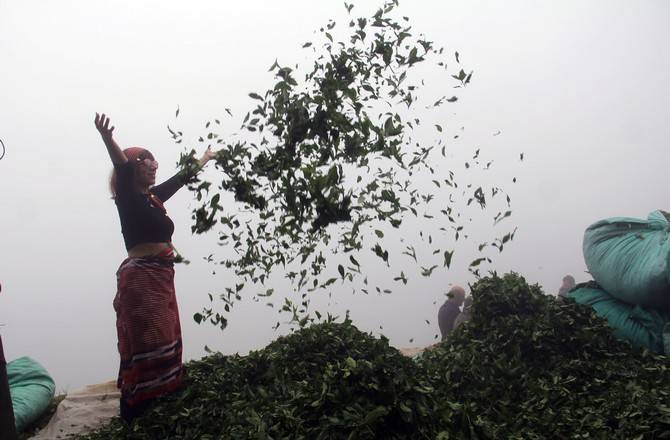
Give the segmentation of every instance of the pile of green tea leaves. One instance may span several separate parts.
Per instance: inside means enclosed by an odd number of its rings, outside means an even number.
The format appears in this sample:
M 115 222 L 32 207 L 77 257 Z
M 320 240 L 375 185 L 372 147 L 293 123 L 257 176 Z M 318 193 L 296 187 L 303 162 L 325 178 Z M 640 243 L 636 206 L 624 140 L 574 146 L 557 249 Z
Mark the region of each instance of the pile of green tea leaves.
M 174 398 L 165 400 L 129 429 L 116 422 L 88 439 L 107 439 L 275 439 L 284 438 L 307 439 L 374 438 L 431 438 L 439 423 L 434 416 L 437 402 L 431 397 L 432 389 L 424 383 L 420 367 L 388 345 L 388 340 L 375 338 L 358 330 L 349 321 L 342 324 L 324 323 L 305 328 L 289 336 L 280 338 L 265 348 L 244 357 L 215 355 L 189 364 L 186 391 Z
M 588 307 L 545 296 L 537 286 L 529 286 L 521 276 L 510 274 L 483 278 L 473 286 L 473 320 L 461 326 L 445 341 L 414 360 L 404 357 L 383 338 L 375 338 L 356 329 L 350 321 L 317 324 L 292 333 L 247 356 L 223 356 L 218 354 L 187 364 L 188 378 L 185 391 L 160 401 L 130 428 L 117 421 L 84 438 L 89 440 L 108 439 L 427 439 L 502 438 L 535 439 L 558 438 L 638 439 L 670 438 L 670 359 L 640 351 L 614 337 L 604 321 L 594 315 Z
M 515 274 L 508 274 L 502 277 L 494 276 L 481 279 L 472 288 L 473 302 L 472 321 L 461 327 L 446 341 L 434 350 L 425 353 L 422 363 L 430 383 L 436 390 L 435 399 L 462 403 L 480 437 L 537 439 L 556 438 L 601 438 L 605 439 L 670 438 L 670 358 L 647 352 L 643 352 L 616 338 L 605 321 L 595 316 L 590 307 L 544 295 L 538 285 L 528 285 L 523 278 Z
M 465 182 L 460 173 L 487 172 L 494 161 L 485 159 L 479 148 L 464 162 L 448 163 L 446 158 L 462 129 L 446 125 L 458 92 L 469 84 L 473 74 L 463 69 L 458 51 L 448 53 L 411 26 L 408 17 L 397 15 L 398 0 L 388 1 L 371 16 L 352 16 L 353 5 L 345 4 L 348 14 L 340 20 L 332 20 L 320 29 L 315 40 L 302 46 L 309 54 L 306 68 L 273 63 L 270 68 L 275 84 L 264 92 L 250 93 L 253 108 L 241 119 L 240 134 L 223 133 L 220 119 L 207 122 L 199 143 L 218 150 L 215 179 L 194 179 L 189 186 L 198 202 L 193 212 L 193 233 L 215 233 L 216 247 L 206 259 L 220 272 L 234 272 L 221 278 L 233 281 L 216 293 L 223 303 L 214 303 L 193 317 L 199 323 L 208 321 L 225 329 L 228 311 L 243 295 L 245 287 L 265 299 L 275 290 L 265 287 L 270 276 L 279 273 L 290 281 L 292 291 L 281 308 L 303 326 L 315 321 L 308 313 L 309 292 L 328 288 L 338 281 L 349 282 L 365 273 L 362 267 L 368 256 L 390 267 L 404 256 L 392 254 L 384 237 L 410 218 L 432 223 L 434 234 L 425 238 L 432 246 L 427 256 L 416 255 L 416 243 L 405 242 L 407 259 L 393 279 L 405 283 L 415 275 L 427 277 L 449 268 L 454 257 L 454 242 L 467 236 L 471 220 L 489 210 L 491 227 L 511 215 L 510 198 L 499 186 L 483 179 Z M 474 273 L 513 238 L 513 228 L 488 234 L 478 245 L 470 267 Z M 187 169 L 196 167 L 193 153 L 182 156 L 181 165 Z M 182 142 L 183 132 L 170 129 L 176 142 Z M 238 203 L 236 209 L 225 201 L 230 193 Z M 428 71 L 433 79 L 429 90 L 424 77 Z M 332 256 L 345 255 L 343 262 Z M 406 268 L 415 263 L 416 272 Z

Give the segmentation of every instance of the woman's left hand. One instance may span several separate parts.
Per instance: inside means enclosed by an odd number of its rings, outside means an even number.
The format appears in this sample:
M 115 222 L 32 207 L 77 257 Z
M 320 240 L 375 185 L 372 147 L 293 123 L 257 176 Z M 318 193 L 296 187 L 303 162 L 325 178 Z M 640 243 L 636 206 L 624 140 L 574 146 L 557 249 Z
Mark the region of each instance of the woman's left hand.
M 213 159 L 217 156 L 218 152 L 212 150 L 209 146 L 206 151 L 203 154 L 199 161 L 200 166 L 202 167 L 208 162 Z

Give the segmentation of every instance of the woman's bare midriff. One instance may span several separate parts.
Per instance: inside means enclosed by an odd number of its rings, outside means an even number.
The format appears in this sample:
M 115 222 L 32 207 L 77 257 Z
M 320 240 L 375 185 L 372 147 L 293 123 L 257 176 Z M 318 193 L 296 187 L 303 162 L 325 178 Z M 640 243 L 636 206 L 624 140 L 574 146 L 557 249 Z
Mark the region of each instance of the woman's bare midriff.
M 128 250 L 128 256 L 131 258 L 138 258 L 145 257 L 154 256 L 159 254 L 168 248 L 172 248 L 171 243 L 163 242 L 157 243 L 141 243 Z

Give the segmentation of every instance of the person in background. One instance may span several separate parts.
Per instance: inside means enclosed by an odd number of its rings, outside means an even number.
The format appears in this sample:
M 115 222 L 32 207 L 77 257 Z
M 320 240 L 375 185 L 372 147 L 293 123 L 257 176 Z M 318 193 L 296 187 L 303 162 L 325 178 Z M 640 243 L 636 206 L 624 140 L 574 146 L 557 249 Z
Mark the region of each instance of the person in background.
M 562 298 L 567 298 L 567 293 L 575 287 L 576 285 L 574 277 L 571 275 L 567 275 L 563 277 L 562 284 L 557 295 Z
M 18 439 L 16 431 L 14 414 L 9 386 L 3 347 L 1 335 L 0 336 L 0 439 L 13 440 Z M 2 288 L 0 284 L 0 293 Z
M 153 399 L 176 390 L 181 386 L 183 374 L 181 329 L 174 285 L 174 249 L 171 242 L 174 226 L 163 205 L 192 177 L 181 171 L 163 183 L 154 187 L 158 163 L 149 151 L 139 147 L 121 149 L 113 138 L 113 129 L 107 116 L 96 114 L 95 125 L 102 138 L 114 167 L 110 183 L 110 188 L 120 217 L 121 229 L 128 255 L 117 270 L 117 293 L 113 302 L 117 320 L 118 350 L 121 358 L 117 386 L 121 389 L 120 407 L 121 417 L 128 423 L 143 412 Z M 199 170 L 217 154 L 208 148 L 198 162 Z
M 455 319 L 453 328 L 455 329 L 465 322 L 469 321 L 471 319 L 472 307 L 472 296 L 467 296 L 463 303 L 463 308 L 459 315 Z
M 457 317 L 461 313 L 460 308 L 464 301 L 465 297 L 465 290 L 459 286 L 455 286 L 447 293 L 448 298 L 440 308 L 438 314 L 438 324 L 441 332 L 442 340 L 443 342 L 449 333 L 454 329 L 454 323 Z

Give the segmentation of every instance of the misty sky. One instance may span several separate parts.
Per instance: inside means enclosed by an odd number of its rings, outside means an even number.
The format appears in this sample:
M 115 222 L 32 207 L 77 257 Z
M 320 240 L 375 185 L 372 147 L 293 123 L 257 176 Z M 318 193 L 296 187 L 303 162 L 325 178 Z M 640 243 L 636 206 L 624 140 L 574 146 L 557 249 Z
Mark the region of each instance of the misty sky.
M 149 147 L 160 163 L 158 181 L 172 176 L 181 148 L 173 144 L 165 125 L 180 128 L 191 141 L 204 133 L 204 123 L 231 109 L 236 116 L 224 130 L 234 131 L 252 105 L 247 93 L 263 91 L 274 82 L 267 70 L 276 59 L 287 65 L 309 61 L 309 53 L 300 48 L 330 17 L 345 25 L 348 19 L 342 2 L 270 1 L 221 2 L 0 0 L 0 136 L 8 151 L 0 163 L 0 330 L 8 360 L 27 354 L 41 362 L 55 378 L 59 392 L 116 378 L 118 367 L 114 310 L 115 272 L 125 255 L 117 212 L 107 188 L 111 164 L 92 122 L 96 110 L 111 115 L 117 140 L 124 147 L 138 145 Z M 462 64 L 475 71 L 471 85 L 459 93 L 442 122 L 450 135 L 464 127 L 461 141 L 448 158 L 462 171 L 464 159 L 476 148 L 496 162 L 487 184 L 500 183 L 512 197 L 513 215 L 502 228 L 519 227 L 515 238 L 491 266 L 499 272 L 516 270 L 554 295 L 564 274 L 573 273 L 578 281 L 588 279 L 581 249 L 583 230 L 591 223 L 610 216 L 646 217 L 651 210 L 668 208 L 670 56 L 666 46 L 670 40 L 670 4 L 664 1 L 453 2 L 421 0 L 401 3 L 400 14 L 409 16 L 415 29 L 451 52 L 459 50 Z M 230 284 L 200 258 L 217 249 L 216 237 L 190 235 L 193 194 L 183 189 L 166 206 L 176 225 L 174 244 L 193 264 L 177 266 L 176 285 L 181 314 L 186 360 L 203 356 L 203 345 L 228 353 L 260 348 L 286 330 L 272 331 L 275 321 L 285 319 L 261 302 L 248 301 L 234 308 L 227 331 L 196 325 L 191 318 L 207 301 L 207 294 Z M 336 287 L 315 302 L 340 314 L 348 308 L 355 323 L 363 329 L 385 334 L 398 347 L 427 345 L 435 341 L 437 308 L 450 284 L 471 283 L 466 256 L 450 270 L 425 278 L 416 275 L 417 267 L 396 257 L 391 274 L 403 269 L 414 276 L 407 286 L 395 285 L 393 295 L 350 295 L 351 286 Z M 381 3 L 368 0 L 355 3 L 354 16 L 371 14 Z M 452 82 L 433 81 L 430 90 L 434 95 L 451 93 Z M 204 175 L 217 177 L 211 166 Z

